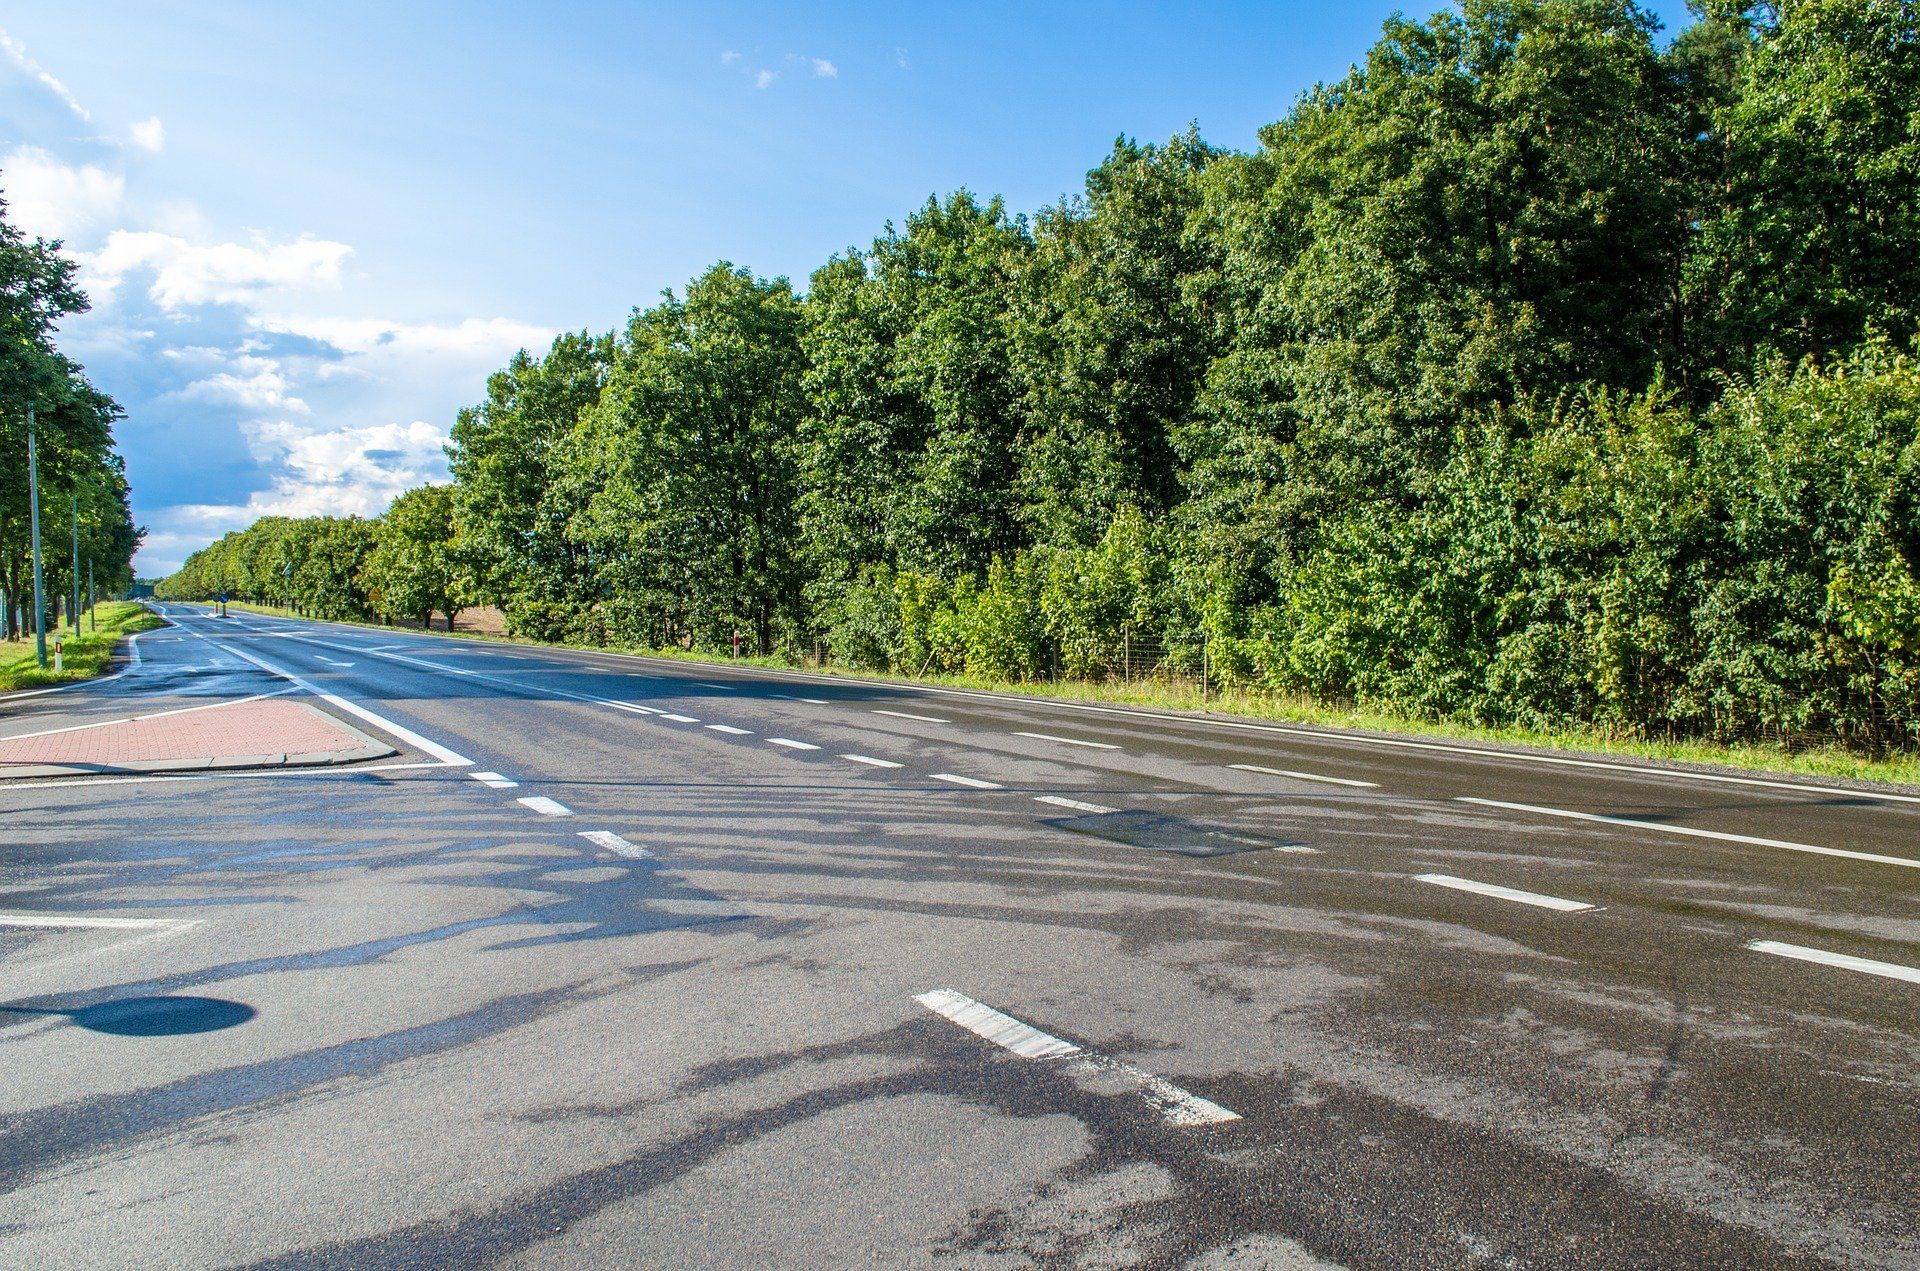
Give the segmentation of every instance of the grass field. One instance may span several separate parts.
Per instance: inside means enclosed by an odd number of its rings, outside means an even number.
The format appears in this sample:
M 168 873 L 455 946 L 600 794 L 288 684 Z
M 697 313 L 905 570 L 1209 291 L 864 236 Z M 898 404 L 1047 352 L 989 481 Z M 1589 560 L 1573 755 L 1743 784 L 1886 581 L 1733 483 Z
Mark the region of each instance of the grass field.
M 1127 684 L 1074 681 L 1005 682 L 967 676 L 868 675 L 835 667 L 798 667 L 790 660 L 757 657 L 736 659 L 672 649 L 663 650 L 609 646 L 603 650 L 696 662 L 811 670 L 848 679 L 915 683 L 1018 694 L 1036 698 L 1101 703 L 1183 712 L 1200 711 L 1268 721 L 1592 754 L 1616 758 L 1696 764 L 1784 774 L 1920 785 L 1920 754 L 1900 753 L 1878 758 L 1835 746 L 1792 749 L 1770 744 L 1725 745 L 1703 740 L 1655 741 L 1579 729 L 1541 730 L 1478 727 L 1350 709 L 1292 695 L 1244 689 L 1216 690 L 1203 698 L 1196 685 L 1143 680 Z M 232 602 L 229 608 L 292 617 L 291 610 Z M 505 638 L 461 630 L 458 639 L 496 640 Z M 517 643 L 538 644 L 543 642 L 516 638 Z
M 36 646 L 33 638 L 17 641 L 0 640 L 0 692 L 52 685 L 95 677 L 106 671 L 115 648 L 127 634 L 162 626 L 162 621 L 137 602 L 114 601 L 98 603 L 90 614 L 82 614 L 82 633 L 76 637 L 69 626 L 48 634 L 48 666 L 44 671 L 36 665 Z M 57 674 L 52 670 L 53 635 L 59 634 L 64 640 L 63 672 Z

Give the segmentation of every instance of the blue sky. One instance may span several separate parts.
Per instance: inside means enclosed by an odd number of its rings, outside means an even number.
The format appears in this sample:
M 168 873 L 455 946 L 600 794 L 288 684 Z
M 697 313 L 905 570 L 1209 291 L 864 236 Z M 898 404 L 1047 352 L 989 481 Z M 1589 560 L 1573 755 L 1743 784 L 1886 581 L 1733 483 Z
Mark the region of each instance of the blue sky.
M 148 541 L 137 563 L 143 575 L 168 572 L 192 549 L 267 512 L 377 514 L 400 488 L 445 476 L 441 447 L 456 410 L 482 396 L 486 372 L 562 329 L 605 329 L 720 258 L 799 281 L 834 252 L 865 242 L 932 194 L 964 186 L 1026 212 L 1070 193 L 1118 134 L 1161 140 L 1196 121 L 1210 142 L 1243 149 L 1311 83 L 1338 77 L 1374 40 L 1392 5 L 1288 3 L 976 6 L 836 5 L 107 3 L 67 0 L 0 16 L 0 187 L 23 228 L 68 241 L 96 307 L 65 326 L 62 345 L 129 411 L 119 433 Z M 1683 3 L 1650 5 L 1673 29 L 1686 20 Z

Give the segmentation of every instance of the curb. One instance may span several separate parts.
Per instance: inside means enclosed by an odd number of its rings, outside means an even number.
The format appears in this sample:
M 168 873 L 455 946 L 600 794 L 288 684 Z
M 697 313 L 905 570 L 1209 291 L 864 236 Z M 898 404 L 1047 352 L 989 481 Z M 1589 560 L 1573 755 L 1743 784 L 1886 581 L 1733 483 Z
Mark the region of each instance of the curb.
M 127 761 L 123 763 L 82 765 L 37 765 L 18 767 L 0 767 L 0 784 L 13 780 L 34 778 L 214 772 L 338 766 L 392 756 L 399 752 L 350 724 L 306 702 L 298 702 L 362 744 L 353 750 Z

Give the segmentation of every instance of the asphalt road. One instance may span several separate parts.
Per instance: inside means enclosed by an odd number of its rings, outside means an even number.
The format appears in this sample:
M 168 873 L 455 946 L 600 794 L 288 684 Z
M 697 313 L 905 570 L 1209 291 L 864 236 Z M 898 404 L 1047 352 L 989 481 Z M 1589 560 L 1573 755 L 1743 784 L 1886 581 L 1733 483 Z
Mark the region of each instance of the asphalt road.
M 0 733 L 46 713 L 124 709 L 127 699 L 295 691 L 401 751 L 348 770 L 0 783 L 0 1265 L 379 1266 L 1920 1266 L 1920 794 L 621 657 L 171 608 L 180 625 L 144 637 L 139 671 L 68 696 L 0 702 Z

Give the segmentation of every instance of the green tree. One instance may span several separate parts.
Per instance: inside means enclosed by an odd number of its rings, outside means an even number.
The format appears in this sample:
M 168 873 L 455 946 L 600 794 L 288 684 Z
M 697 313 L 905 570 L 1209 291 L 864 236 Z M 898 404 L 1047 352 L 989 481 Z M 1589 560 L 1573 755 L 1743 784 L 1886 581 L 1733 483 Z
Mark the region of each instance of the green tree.
M 388 616 L 411 618 L 430 628 L 434 611 L 444 613 L 450 631 L 473 589 L 464 539 L 457 527 L 454 488 L 448 485 L 428 485 L 409 490 L 396 497 L 383 515 L 374 523 L 375 545 L 362 568 L 362 580 L 373 608 Z

